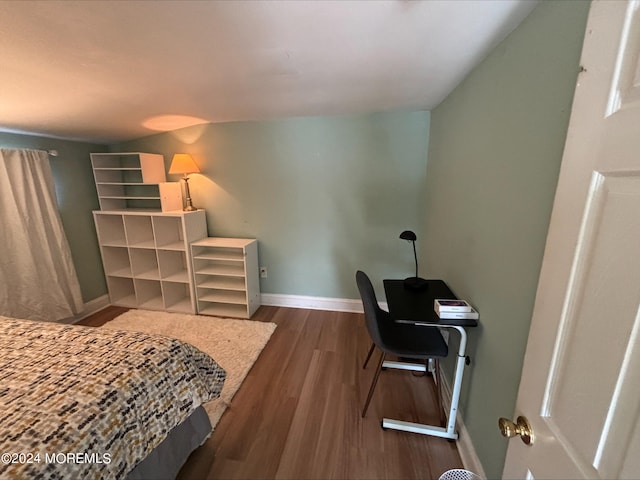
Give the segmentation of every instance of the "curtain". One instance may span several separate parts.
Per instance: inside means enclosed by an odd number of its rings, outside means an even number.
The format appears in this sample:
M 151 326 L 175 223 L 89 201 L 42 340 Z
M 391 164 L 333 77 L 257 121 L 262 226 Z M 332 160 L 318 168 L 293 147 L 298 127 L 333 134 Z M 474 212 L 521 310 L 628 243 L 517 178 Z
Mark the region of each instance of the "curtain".
M 55 321 L 71 317 L 82 310 L 83 304 L 79 284 L 58 210 L 52 174 L 47 153 L 43 151 L 28 150 L 0 149 L 0 315 L 37 320 Z

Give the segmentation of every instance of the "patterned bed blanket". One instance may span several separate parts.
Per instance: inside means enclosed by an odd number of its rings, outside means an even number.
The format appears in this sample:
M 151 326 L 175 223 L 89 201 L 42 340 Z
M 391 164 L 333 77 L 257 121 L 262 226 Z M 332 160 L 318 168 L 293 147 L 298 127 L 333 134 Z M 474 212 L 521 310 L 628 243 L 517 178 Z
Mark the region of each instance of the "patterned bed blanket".
M 169 431 L 186 419 L 198 406 L 219 396 L 227 373 L 210 357 L 192 346 L 175 339 L 140 333 L 12 319 L 0 316 L 0 478 L 59 479 L 122 479 L 165 438 Z

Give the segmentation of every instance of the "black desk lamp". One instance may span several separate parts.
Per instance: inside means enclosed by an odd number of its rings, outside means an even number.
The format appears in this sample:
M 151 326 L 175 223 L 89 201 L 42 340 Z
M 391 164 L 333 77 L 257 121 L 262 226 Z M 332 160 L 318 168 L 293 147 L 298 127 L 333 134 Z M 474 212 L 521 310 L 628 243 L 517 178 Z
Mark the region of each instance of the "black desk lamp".
M 410 289 L 417 290 L 421 290 L 427 288 L 427 280 L 418 277 L 418 264 L 416 251 L 415 242 L 417 238 L 416 234 L 412 231 L 406 230 L 401 233 L 399 238 L 404 240 L 411 241 L 413 245 L 413 249 L 415 262 L 416 273 L 414 277 L 409 277 L 404 280 L 405 287 Z

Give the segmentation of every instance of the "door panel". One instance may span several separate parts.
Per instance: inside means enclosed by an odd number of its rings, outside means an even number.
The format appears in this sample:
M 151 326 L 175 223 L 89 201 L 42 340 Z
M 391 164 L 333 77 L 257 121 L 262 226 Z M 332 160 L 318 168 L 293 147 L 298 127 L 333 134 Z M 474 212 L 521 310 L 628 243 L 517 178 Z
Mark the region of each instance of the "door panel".
M 515 414 L 528 416 L 536 436 L 532 447 L 510 440 L 504 472 L 504 478 L 637 478 L 640 471 L 640 332 L 640 2 L 594 1 L 591 7 L 581 62 L 584 68 L 578 81 L 536 299 Z
M 624 439 L 631 436 L 629 421 L 638 415 L 624 415 L 622 405 L 635 405 L 640 384 L 640 363 L 633 365 L 634 349 L 637 343 L 638 317 L 638 300 L 640 293 L 640 256 L 638 250 L 640 235 L 640 175 L 605 175 L 596 173 L 581 236 L 585 241 L 578 249 L 567 297 L 566 310 L 560 323 L 560 334 L 557 341 L 542 408 L 542 415 L 551 430 L 587 469 L 591 466 L 597 469 L 603 478 L 618 478 L 618 470 L 612 471 L 600 463 L 609 450 L 626 451 Z

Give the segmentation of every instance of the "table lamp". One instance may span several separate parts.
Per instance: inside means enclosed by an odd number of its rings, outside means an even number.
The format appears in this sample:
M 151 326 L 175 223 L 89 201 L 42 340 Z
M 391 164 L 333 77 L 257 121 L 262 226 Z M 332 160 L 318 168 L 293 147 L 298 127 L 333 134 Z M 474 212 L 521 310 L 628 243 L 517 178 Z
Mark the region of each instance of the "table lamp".
M 418 264 L 415 243 L 417 237 L 414 231 L 406 230 L 401 233 L 399 238 L 404 240 L 411 241 L 413 245 L 414 258 L 415 262 L 415 276 L 406 278 L 404 282 L 405 287 L 410 289 L 417 290 L 421 290 L 426 288 L 428 284 L 426 280 L 419 277 L 418 274 Z
M 194 211 L 198 208 L 193 207 L 188 184 L 188 174 L 193 173 L 200 173 L 200 171 L 190 154 L 179 153 L 174 155 L 169 170 L 168 174 L 184 174 L 183 180 L 185 181 L 185 187 L 186 205 L 183 209 L 183 211 Z

